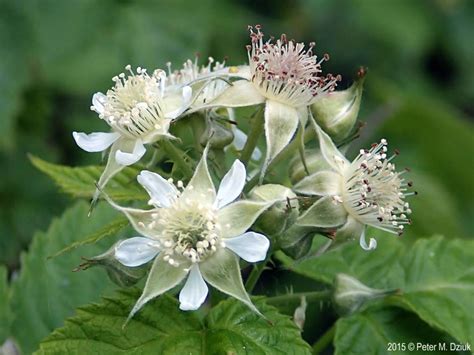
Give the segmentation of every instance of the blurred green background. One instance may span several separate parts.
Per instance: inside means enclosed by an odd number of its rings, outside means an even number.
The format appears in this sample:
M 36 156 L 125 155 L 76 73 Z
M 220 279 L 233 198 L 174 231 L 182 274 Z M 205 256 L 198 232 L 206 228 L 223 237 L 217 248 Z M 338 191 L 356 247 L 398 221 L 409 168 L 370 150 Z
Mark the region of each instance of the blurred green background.
M 210 54 L 218 60 L 227 56 L 229 64 L 240 64 L 246 62 L 247 25 L 261 23 L 267 35 L 284 33 L 300 41 L 315 41 L 317 54 L 330 53 L 331 59 L 325 66 L 325 70 L 343 75 L 342 88 L 349 86 L 360 64 L 369 68 L 360 117 L 367 124 L 355 146 L 359 147 L 384 136 L 393 148 L 399 148 L 403 154 L 396 160 L 399 167 L 409 166 L 419 196 L 412 200 L 414 224 L 404 237 L 408 241 L 434 234 L 442 234 L 451 237 L 470 238 L 474 231 L 474 140 L 472 119 L 474 115 L 474 0 L 297 0 L 275 1 L 200 0 L 195 2 L 183 0 L 148 1 L 114 0 L 0 0 L 0 264 L 7 264 L 11 271 L 19 268 L 19 253 L 27 248 L 35 230 L 46 228 L 53 216 L 59 216 L 72 199 L 59 193 L 51 181 L 33 168 L 26 155 L 30 152 L 48 161 L 73 165 L 98 163 L 101 155 L 85 153 L 75 146 L 71 134 L 73 130 L 88 132 L 107 129 L 89 108 L 92 93 L 105 90 L 113 84 L 110 79 L 128 63 L 153 69 L 171 61 L 176 68 L 199 51 L 204 64 Z

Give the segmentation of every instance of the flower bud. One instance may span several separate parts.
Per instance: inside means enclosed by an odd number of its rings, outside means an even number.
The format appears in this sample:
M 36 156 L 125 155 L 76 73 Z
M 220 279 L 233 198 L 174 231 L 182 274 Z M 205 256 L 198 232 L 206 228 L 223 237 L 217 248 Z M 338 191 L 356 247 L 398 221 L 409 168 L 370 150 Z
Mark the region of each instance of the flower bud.
M 296 260 L 300 259 L 307 255 L 311 249 L 313 241 L 314 233 L 308 233 L 303 231 L 302 233 L 294 234 L 294 230 L 291 229 L 283 233 L 278 236 L 278 240 L 281 250 L 287 255 Z
M 310 175 L 318 171 L 330 169 L 329 165 L 323 157 L 319 149 L 309 149 L 305 151 L 305 158 L 306 166 Z M 309 174 L 306 171 L 303 163 L 300 156 L 296 155 L 290 163 L 290 178 L 292 183 L 295 184 Z
M 342 315 L 348 315 L 354 313 L 366 304 L 367 302 L 390 295 L 396 294 L 401 291 L 397 289 L 393 290 L 383 290 L 370 288 L 365 285 L 355 278 L 345 274 L 337 274 L 334 281 L 333 300 L 337 311 Z
M 274 184 L 266 184 L 254 188 L 250 193 L 250 198 L 259 201 L 268 201 L 279 200 L 282 202 L 277 202 L 260 216 L 257 222 L 257 227 L 263 231 L 267 235 L 275 235 L 281 233 L 294 223 L 299 213 L 299 204 L 293 191 L 285 186 Z
M 230 126 L 230 124 L 222 123 L 217 120 L 212 119 L 208 120 L 206 129 L 202 135 L 201 134 L 200 142 L 202 146 L 206 146 L 208 140 L 211 148 L 216 149 L 221 149 L 232 143 L 234 139 L 234 135 Z
M 147 266 L 145 265 L 137 267 L 127 267 L 120 263 L 115 257 L 116 245 L 124 240 L 120 240 L 111 247 L 111 248 L 104 253 L 91 258 L 83 258 L 84 262 L 72 271 L 79 271 L 87 269 L 94 266 L 100 266 L 104 267 L 109 278 L 117 285 L 121 287 L 128 287 L 135 284 L 147 274 Z
M 342 140 L 348 136 L 352 130 L 356 122 L 360 106 L 363 88 L 363 84 L 366 71 L 361 67 L 358 74 L 359 78 L 354 82 L 350 88 L 340 91 L 329 92 L 322 95 L 316 102 L 311 105 L 312 112 L 317 122 L 321 127 L 325 131 L 337 142 Z

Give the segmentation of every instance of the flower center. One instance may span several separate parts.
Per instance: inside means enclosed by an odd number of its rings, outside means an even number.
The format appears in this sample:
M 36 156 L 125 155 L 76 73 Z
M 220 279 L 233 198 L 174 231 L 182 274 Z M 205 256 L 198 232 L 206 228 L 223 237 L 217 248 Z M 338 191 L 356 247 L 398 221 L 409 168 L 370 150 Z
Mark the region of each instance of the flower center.
M 314 43 L 310 43 L 309 47 L 306 51 L 304 43 L 297 43 L 292 40 L 288 40 L 284 34 L 276 42 L 272 43 L 273 38 L 265 42 L 263 40 L 264 35 L 259 24 L 254 28 L 249 25 L 251 45 L 247 46 L 250 67 L 253 82 L 265 97 L 279 101 L 294 107 L 298 107 L 310 105 L 318 94 L 333 90 L 341 79 L 339 75 L 335 77 L 331 74 L 320 76 L 322 62 L 329 60 L 327 53 L 318 61 L 313 52 Z
M 169 120 L 165 119 L 163 111 L 163 99 L 164 86 L 166 75 L 163 71 L 157 70 L 150 76 L 145 69 L 138 67 L 135 74 L 128 64 L 125 69 L 130 73 L 127 77 L 123 72 L 111 79 L 116 83 L 99 101 L 104 108 L 98 112 L 96 107 L 90 107 L 99 113 L 99 117 L 105 120 L 112 128 L 126 136 L 133 138 L 142 138 L 152 132 L 161 131 L 165 134 L 168 130 Z
M 165 258 L 171 265 L 178 266 L 180 262 L 183 258 L 189 260 L 193 263 L 200 262 L 216 252 L 218 247 L 224 244 L 220 241 L 219 234 L 219 225 L 216 221 L 217 216 L 216 212 L 213 208 L 204 206 L 200 202 L 183 199 L 178 199 L 172 206 L 161 210 L 159 222 L 163 227 L 161 242 Z
M 404 198 L 417 192 L 407 192 L 408 188 L 412 186 L 412 182 L 406 182 L 401 176 L 407 171 L 395 172 L 395 165 L 390 161 L 398 154 L 398 150 L 391 157 L 387 159 L 387 141 L 383 138 L 379 144 L 373 144 L 370 150 L 361 150 L 358 156 L 347 169 L 344 175 L 344 185 L 342 202 L 350 214 L 361 222 L 393 233 L 402 234 L 405 225 L 411 222 L 407 217 L 411 212 L 408 202 Z

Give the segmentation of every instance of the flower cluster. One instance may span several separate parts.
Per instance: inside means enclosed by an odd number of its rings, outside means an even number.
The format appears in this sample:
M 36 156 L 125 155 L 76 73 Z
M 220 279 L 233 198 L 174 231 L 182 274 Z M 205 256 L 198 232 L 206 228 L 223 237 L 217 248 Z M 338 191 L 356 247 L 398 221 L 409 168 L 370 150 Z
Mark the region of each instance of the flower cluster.
M 169 62 L 166 70 L 156 69 L 150 74 L 145 68 L 126 66 L 126 72 L 113 77 L 114 86 L 105 93 L 95 93 L 91 108 L 110 128 L 110 132 L 83 133 L 72 132 L 76 143 L 87 152 L 109 151 L 107 164 L 98 182 L 93 202 L 101 196 L 124 215 L 139 235 L 117 242 L 107 255 L 120 265 L 119 269 L 146 267 L 149 271 L 143 292 L 132 311 L 130 317 L 150 300 L 184 282 L 179 295 L 180 309 L 197 310 L 206 300 L 209 285 L 241 301 L 258 313 L 244 286 L 240 270 L 239 258 L 253 264 L 268 259 L 271 241 L 286 252 L 283 240 L 294 248 L 310 231 L 325 234 L 337 243 L 359 237 L 362 249 L 375 250 L 376 239 L 365 240 L 365 228 L 370 226 L 400 235 L 409 222 L 410 208 L 406 198 L 412 184 L 403 178 L 404 171 L 398 172 L 388 153 L 387 141 L 383 139 L 369 149 L 362 149 L 351 163 L 333 142 L 351 141 L 360 103 L 362 79 L 346 91 L 335 91 L 340 75 L 323 74 L 322 64 L 330 58 L 326 53 L 320 59 L 313 53 L 315 45 L 294 42 L 283 35 L 275 41 L 272 37 L 266 41 L 260 25 L 249 27 L 248 65 L 229 66 L 210 57 L 206 66 L 199 66 L 198 59 L 186 61 L 181 69 L 173 70 Z M 146 144 L 154 153 L 147 167 L 138 174 L 137 181 L 149 194 L 148 208 L 126 207 L 117 204 L 104 190 L 108 182 L 125 167 L 139 162 L 146 154 Z M 299 171 L 292 165 L 288 176 L 266 174 L 276 165 L 293 156 L 304 168 Z M 248 125 L 236 107 L 255 107 L 255 113 Z M 160 170 L 161 162 L 174 166 L 169 174 Z M 251 127 L 246 133 L 237 127 Z M 217 192 L 213 181 L 220 181 Z

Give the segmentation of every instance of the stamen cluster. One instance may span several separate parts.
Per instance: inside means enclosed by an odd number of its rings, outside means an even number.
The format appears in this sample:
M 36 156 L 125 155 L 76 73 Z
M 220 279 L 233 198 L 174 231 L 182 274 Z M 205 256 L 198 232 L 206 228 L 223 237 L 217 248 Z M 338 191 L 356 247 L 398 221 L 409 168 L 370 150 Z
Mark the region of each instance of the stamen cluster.
M 215 61 L 213 57 L 209 57 L 207 65 L 199 66 L 198 61 L 199 57 L 197 54 L 194 61 L 189 59 L 184 63 L 181 69 L 172 71 L 171 66 L 171 62 L 167 62 L 168 72 L 168 77 L 169 83 L 172 87 L 186 85 L 197 80 L 204 80 L 212 74 L 225 68 L 225 59 L 223 62 Z M 225 81 L 214 78 L 203 86 L 202 90 L 196 101 L 201 104 L 205 104 L 213 99 L 223 92 L 228 86 L 228 85 Z
M 292 40 L 288 40 L 284 34 L 273 44 L 273 37 L 264 43 L 264 35 L 259 25 L 254 27 L 249 26 L 251 44 L 247 48 L 253 83 L 259 88 L 263 96 L 282 102 L 294 107 L 306 106 L 311 104 L 317 95 L 334 90 L 341 79 L 339 75 L 335 77 L 331 74 L 320 76 L 322 62 L 329 60 L 327 53 L 318 61 L 317 56 L 313 54 L 314 43 L 310 43 L 309 47 L 306 51 L 304 43 L 297 43 Z
M 343 203 L 346 209 L 351 214 L 363 223 L 394 233 L 401 234 L 405 225 L 412 223 L 407 217 L 411 212 L 408 202 L 405 202 L 405 197 L 416 193 L 406 191 L 412 186 L 412 182 L 407 182 L 401 177 L 405 171 L 395 172 L 395 165 L 391 162 L 398 152 L 387 159 L 387 141 L 383 138 L 379 144 L 373 144 L 370 150 L 360 150 L 359 154 L 345 172 L 344 177 L 343 196 L 336 196 L 335 200 Z
M 167 129 L 166 122 L 164 118 L 162 98 L 163 98 L 166 75 L 164 71 L 156 69 L 150 77 L 146 69 L 137 66 L 136 74 L 128 64 L 125 68 L 129 73 L 128 77 L 124 72 L 112 78 L 115 83 L 114 87 L 107 91 L 106 95 L 101 95 L 96 98 L 99 102 L 90 108 L 98 113 L 100 118 L 104 119 L 113 129 L 130 138 L 140 138 L 150 133 Z M 102 109 L 98 109 L 98 103 Z
M 198 201 L 185 198 L 179 198 L 182 192 L 178 191 L 178 196 L 174 201 L 171 206 L 164 208 L 160 208 L 159 213 L 152 214 L 153 219 L 146 227 L 151 230 L 156 230 L 159 235 L 157 242 L 158 247 L 164 255 L 164 260 L 173 266 L 179 266 L 182 261 L 186 259 L 194 263 L 200 262 L 216 252 L 218 247 L 226 246 L 219 236 L 219 231 L 221 227 L 217 221 L 217 211 L 211 206 L 206 206 Z M 177 181 L 178 188 L 184 190 L 183 182 Z M 151 204 L 156 204 L 156 201 L 150 201 Z M 193 190 L 192 186 L 186 188 Z

